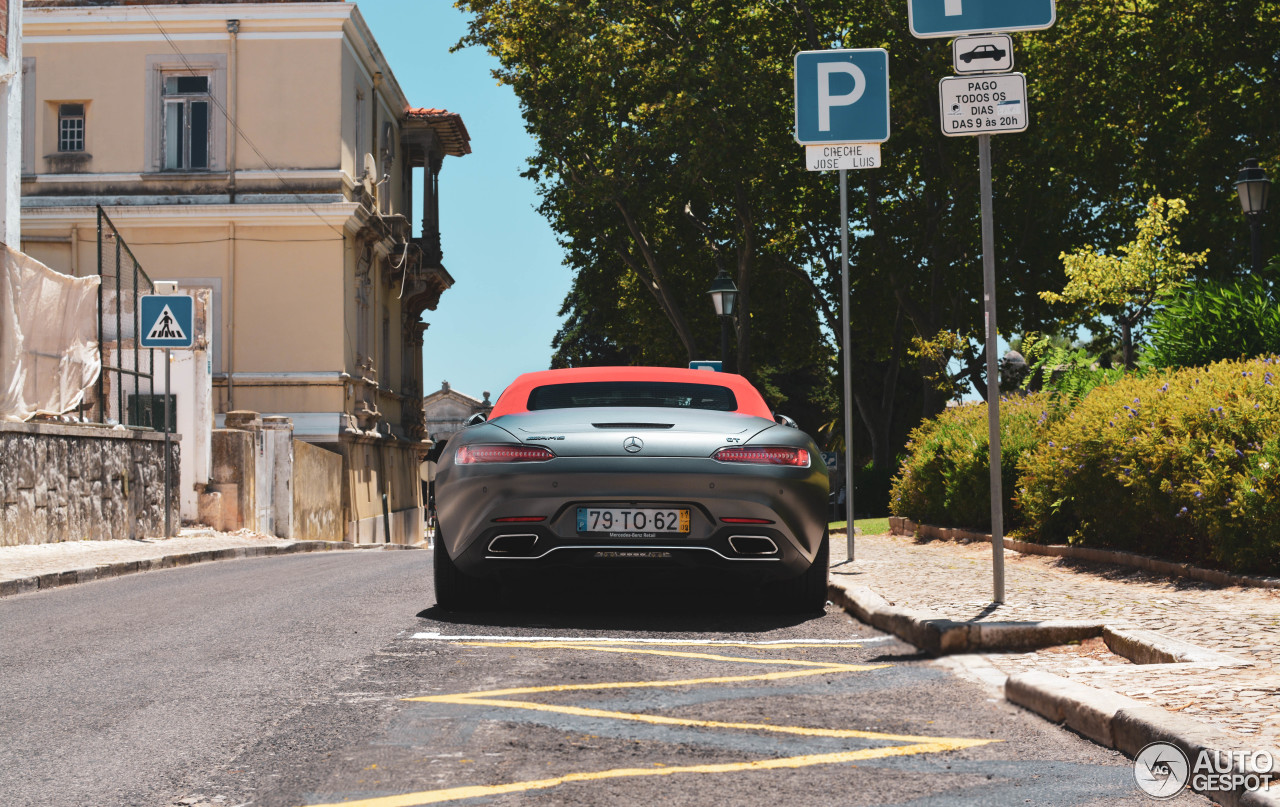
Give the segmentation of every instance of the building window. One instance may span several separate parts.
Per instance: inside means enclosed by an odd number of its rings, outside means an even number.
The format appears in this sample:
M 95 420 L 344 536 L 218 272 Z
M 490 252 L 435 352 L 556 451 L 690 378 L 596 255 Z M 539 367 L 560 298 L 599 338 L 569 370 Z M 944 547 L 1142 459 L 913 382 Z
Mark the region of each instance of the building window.
M 181 57 L 155 54 L 146 56 L 146 122 L 141 145 L 146 156 L 147 171 L 209 172 L 227 170 L 227 123 L 222 111 L 227 103 L 227 54 L 188 53 Z
M 85 105 L 81 103 L 64 103 L 59 105 L 58 122 L 58 141 L 57 148 L 59 152 L 83 152 L 85 148 Z
M 208 76 L 166 75 L 163 82 L 163 170 L 207 170 L 209 166 L 210 124 L 210 80 Z

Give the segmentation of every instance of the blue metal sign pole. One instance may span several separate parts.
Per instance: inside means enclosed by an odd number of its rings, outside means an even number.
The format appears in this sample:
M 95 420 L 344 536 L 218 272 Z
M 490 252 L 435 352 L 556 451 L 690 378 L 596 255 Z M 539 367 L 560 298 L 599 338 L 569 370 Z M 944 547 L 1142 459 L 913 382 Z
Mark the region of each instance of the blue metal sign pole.
M 852 421 L 853 400 L 852 395 L 850 339 L 850 288 L 848 258 L 848 231 L 847 170 L 840 168 L 839 177 L 841 220 L 841 268 L 842 286 L 841 309 L 842 314 L 841 345 L 843 360 L 844 399 L 843 414 L 845 442 L 845 481 L 846 503 L 847 561 L 852 562 L 855 558 L 854 460 Z
M 880 48 L 799 51 L 794 58 L 795 96 L 796 101 L 795 140 L 806 147 L 824 145 L 866 146 L 886 142 L 890 136 L 888 52 Z M 841 329 L 840 340 L 844 381 L 843 418 L 845 442 L 845 505 L 848 563 L 855 559 L 854 463 L 850 331 L 850 289 L 848 255 L 848 220 L 847 167 L 839 167 L 841 222 Z M 879 151 L 877 146 L 874 159 L 854 164 L 852 168 L 879 166 Z M 811 160 L 810 170 L 837 169 L 837 164 L 815 165 Z
M 998 333 L 995 294 L 995 272 L 991 167 L 990 134 L 978 135 L 980 166 L 981 224 L 985 317 L 985 323 L 991 512 L 991 537 L 993 556 L 993 602 L 1002 604 L 1005 599 L 1003 540 L 1001 439 L 999 420 L 1000 391 L 997 352 Z
M 989 96 L 966 108 L 963 99 L 943 100 L 944 88 L 956 81 L 944 78 L 939 86 L 943 134 L 950 136 L 977 134 L 979 147 L 982 242 L 989 443 L 991 529 L 993 558 L 993 601 L 1001 605 L 1005 599 L 1003 540 L 1003 504 L 999 410 L 1000 402 L 997 319 L 995 297 L 995 270 L 990 141 L 990 132 L 1026 130 L 1027 122 L 1025 85 L 999 87 L 1007 73 L 982 82 L 990 86 L 975 88 Z M 1056 0 L 908 0 L 909 28 L 917 39 L 1051 28 L 1056 20 Z M 1007 115 L 996 112 L 1007 105 Z M 1012 68 L 1012 52 L 1007 67 Z
M 140 326 L 138 344 L 147 349 L 163 348 L 165 361 L 164 422 L 164 478 L 165 538 L 173 537 L 171 480 L 172 471 L 170 418 L 176 409 L 172 400 L 171 381 L 171 348 L 190 349 L 194 342 L 194 302 L 189 295 L 176 294 L 177 284 L 173 281 L 156 281 L 156 288 L 167 287 L 168 293 L 140 295 L 138 307 Z

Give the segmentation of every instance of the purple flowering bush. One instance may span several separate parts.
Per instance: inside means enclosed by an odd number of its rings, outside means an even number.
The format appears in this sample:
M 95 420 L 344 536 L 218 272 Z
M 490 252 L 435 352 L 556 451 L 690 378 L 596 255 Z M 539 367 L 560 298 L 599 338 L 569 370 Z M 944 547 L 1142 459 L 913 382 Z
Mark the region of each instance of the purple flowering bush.
M 1280 359 L 1272 357 L 1134 375 L 1092 391 L 1060 418 L 1046 422 L 1034 448 L 1021 452 L 1014 498 L 1020 521 L 1019 537 L 1042 543 L 1069 543 L 1128 550 L 1181 561 L 1212 564 L 1240 571 L 1271 573 L 1280 572 Z
M 907 454 L 893 482 L 890 497 L 890 512 L 923 523 L 990 530 L 990 484 L 988 408 L 986 402 L 950 407 L 937 417 L 922 424 L 913 431 L 906 447 Z M 1004 513 L 1006 529 L 1016 524 L 1017 512 L 1010 506 L 1016 482 L 1018 459 L 1025 452 L 1036 447 L 1052 415 L 1048 394 L 1003 397 L 1000 406 L 1002 487 L 1005 500 Z

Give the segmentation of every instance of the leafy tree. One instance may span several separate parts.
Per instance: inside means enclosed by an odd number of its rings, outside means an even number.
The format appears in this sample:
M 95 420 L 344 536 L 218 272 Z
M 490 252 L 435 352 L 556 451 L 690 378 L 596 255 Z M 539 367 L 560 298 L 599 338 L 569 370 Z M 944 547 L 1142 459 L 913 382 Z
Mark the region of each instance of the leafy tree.
M 1274 89 L 1280 64 L 1280 5 L 1273 0 L 1057 0 L 1058 19 L 1053 28 L 1018 37 L 1018 65 L 1027 73 L 1033 126 L 1026 136 L 1002 139 L 1028 158 L 1019 171 L 1034 179 L 1019 192 L 1026 206 L 1053 205 L 1061 213 L 1042 221 L 1055 222 L 1072 245 L 1117 243 L 1125 238 L 1148 198 L 1156 195 L 1185 200 L 1189 213 L 1178 229 L 1189 252 L 1209 252 L 1210 260 L 1203 271 L 1222 280 L 1248 268 L 1249 236 L 1232 185 L 1243 159 L 1254 156 L 1266 167 L 1280 166 L 1280 110 Z M 1047 230 L 1026 230 L 1021 238 L 1056 241 Z
M 806 172 L 793 170 L 800 156 L 784 132 L 775 137 L 760 132 L 759 120 L 780 115 L 791 99 L 773 91 L 789 81 L 790 64 L 781 58 L 760 63 L 757 53 L 787 54 L 793 43 L 793 13 L 769 3 L 699 2 L 649 5 L 618 2 L 547 3 L 540 0 L 478 0 L 459 4 L 475 13 L 466 44 L 483 44 L 504 64 L 498 78 L 515 89 L 538 147 L 528 174 L 540 183 L 543 211 L 559 232 L 576 280 L 566 303 L 567 324 L 556 337 L 557 364 L 624 359 L 674 365 L 717 354 L 719 325 L 705 293 L 719 267 L 729 271 L 739 289 L 735 364 L 742 373 L 761 379 L 757 365 L 774 378 L 805 378 L 806 387 L 775 387 L 774 405 L 825 398 L 809 394 L 814 383 L 829 387 L 830 357 L 807 286 L 765 264 L 775 229 L 792 221 L 774 208 L 779 174 L 794 186 Z M 617 349 L 602 350 L 601 331 Z
M 1205 263 L 1207 253 L 1188 254 L 1177 250 L 1179 242 L 1174 225 L 1186 215 L 1186 204 L 1180 199 L 1167 200 L 1156 195 L 1147 203 L 1147 213 L 1138 220 L 1136 238 L 1118 248 L 1119 255 L 1107 254 L 1090 245 L 1061 255 L 1068 281 L 1061 293 L 1041 291 L 1040 296 L 1048 302 L 1078 304 L 1080 314 L 1091 317 L 1108 317 L 1120 331 L 1123 364 L 1126 369 L 1135 368 L 1134 333 L 1149 317 L 1158 298 L 1185 279 L 1196 266 Z
M 554 360 L 565 364 L 620 360 L 676 364 L 714 351 L 719 331 L 704 292 L 722 265 L 744 293 L 735 347 L 739 369 L 790 402 L 823 402 L 821 418 L 834 421 L 840 301 L 837 177 L 806 172 L 793 139 L 792 61 L 795 51 L 839 47 L 885 47 L 890 53 L 892 139 L 884 146 L 884 168 L 850 173 L 852 354 L 857 452 L 887 470 L 916 422 L 941 411 L 956 384 L 967 380 L 983 392 L 982 297 L 976 150 L 970 138 L 944 138 L 939 131 L 937 80 L 951 72 L 949 43 L 910 37 L 905 3 L 872 0 L 674 0 L 662 4 L 615 0 L 457 0 L 474 18 L 461 46 L 484 46 L 501 61 L 497 78 L 514 89 L 537 147 L 528 171 L 542 191 L 542 210 L 559 233 L 574 277 Z M 1157 194 L 1184 198 L 1195 211 L 1181 231 L 1194 250 L 1212 249 L 1215 273 L 1232 274 L 1243 255 L 1232 233 L 1243 228 L 1229 186 L 1240 160 L 1253 154 L 1267 166 L 1280 155 L 1280 112 L 1273 89 L 1280 50 L 1280 11 L 1272 0 L 1058 0 L 1058 24 L 1046 31 L 1018 35 L 1018 65 L 1029 77 L 1032 131 L 993 142 L 1000 325 L 1007 332 L 1056 329 L 1077 311 L 1052 308 L 1038 293 L 1060 290 L 1059 255 L 1079 244 L 1120 242 L 1145 199 Z M 929 379 L 957 363 L 947 389 Z M 911 353 L 913 340 L 941 347 Z

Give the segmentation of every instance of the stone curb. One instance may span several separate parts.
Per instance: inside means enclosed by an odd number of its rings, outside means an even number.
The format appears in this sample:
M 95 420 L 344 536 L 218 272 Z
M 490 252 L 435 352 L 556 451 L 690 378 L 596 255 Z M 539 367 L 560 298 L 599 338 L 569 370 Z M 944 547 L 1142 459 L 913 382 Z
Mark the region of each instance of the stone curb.
M 1102 635 L 1107 646 L 1112 652 L 1140 665 L 1165 664 L 1194 664 L 1224 666 L 1248 666 L 1253 663 L 1200 647 L 1184 641 L 1164 636 L 1153 631 L 1115 628 L 1106 625 Z
M 1055 723 L 1063 723 L 1094 742 L 1112 748 L 1117 748 L 1112 726 L 1115 715 L 1122 710 L 1144 708 L 1138 701 L 1111 691 L 1092 688 L 1047 672 L 1035 671 L 1011 676 L 1005 681 L 1004 690 L 1007 700 L 1037 713 Z
M 893 634 L 932 656 L 1000 650 L 1026 650 L 1063 644 L 1104 635 L 1106 626 L 1100 623 L 1066 620 L 1049 620 L 1037 622 L 959 622 L 927 613 L 894 606 L 865 586 L 847 585 L 840 581 L 829 581 L 829 598 L 860 620 L 880 630 Z M 1161 652 L 1162 648 L 1154 647 L 1150 652 Z
M 1217 585 L 1280 589 L 1280 578 L 1241 575 L 1174 562 L 1123 551 L 1065 545 L 1050 545 L 1038 544 L 1004 537 L 1004 548 L 1024 554 L 1032 554 L 1120 565 L 1168 576 L 1189 578 Z M 905 517 L 889 517 L 891 535 L 918 536 L 922 538 L 968 542 L 982 541 L 990 544 L 991 534 L 955 528 L 948 528 L 919 524 Z
M 0 597 L 15 595 L 140 572 L 184 566 L 213 561 L 325 551 L 349 550 L 358 548 L 403 549 L 419 549 L 422 545 L 376 544 L 360 545 L 344 541 L 300 541 L 283 545 L 245 546 L 171 554 L 156 558 L 108 563 L 84 569 L 48 573 L 41 575 L 0 581 Z
M 1150 631 L 1120 628 L 1094 622 L 1071 620 L 1046 620 L 1034 622 L 960 622 L 936 615 L 892 605 L 867 587 L 831 580 L 828 585 L 828 598 L 863 622 L 894 635 L 933 656 L 963 653 L 1002 651 L 1024 651 L 1076 642 L 1101 636 L 1111 651 L 1137 664 L 1197 664 L 1217 666 L 1251 666 L 1254 662 L 1234 658 Z
M 1111 651 L 1139 664 L 1195 664 L 1217 666 L 1247 666 L 1252 664 L 1150 631 L 1116 628 L 1100 623 L 1063 620 L 1020 622 L 963 623 L 890 604 L 869 588 L 833 580 L 828 585 L 829 598 L 862 622 L 894 635 L 933 656 L 1001 650 L 1025 650 L 1101 636 Z M 1113 691 L 1090 687 L 1046 672 L 1034 671 L 1008 677 L 1004 683 L 1005 698 L 1056 723 L 1064 724 L 1091 741 L 1135 757 L 1148 743 L 1162 741 L 1178 745 L 1193 761 L 1201 750 L 1236 750 L 1236 743 L 1195 720 L 1146 705 Z M 1225 807 L 1280 807 L 1280 794 L 1240 791 L 1211 793 Z
M 1201 751 L 1224 752 L 1240 749 L 1238 742 L 1191 718 L 1140 703 L 1123 695 L 1074 682 L 1050 673 L 1034 671 L 1008 677 L 1004 687 L 1006 699 L 1057 723 L 1064 724 L 1094 742 L 1134 757 L 1147 745 L 1154 742 L 1170 743 L 1180 748 L 1193 765 Z M 1241 789 L 1230 791 L 1207 791 L 1203 793 L 1226 807 L 1280 807 L 1280 792 L 1251 792 Z

